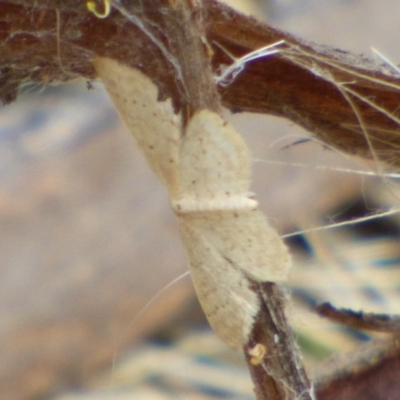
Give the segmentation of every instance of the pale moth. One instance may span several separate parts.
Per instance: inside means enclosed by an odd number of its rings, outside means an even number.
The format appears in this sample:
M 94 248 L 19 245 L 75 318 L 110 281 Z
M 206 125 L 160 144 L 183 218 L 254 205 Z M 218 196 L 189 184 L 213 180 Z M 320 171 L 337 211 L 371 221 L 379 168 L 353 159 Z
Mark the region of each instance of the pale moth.
M 155 84 L 140 71 L 107 58 L 99 58 L 94 61 L 95 67 L 120 115 L 135 138 L 153 170 L 168 189 L 172 207 L 178 219 L 182 239 L 189 262 L 191 275 L 198 297 L 210 324 L 221 339 L 233 349 L 240 349 L 247 343 L 260 303 L 257 293 L 250 288 L 251 282 L 278 282 L 286 279 L 290 263 L 290 259 L 286 248 L 257 207 L 257 202 L 249 191 L 250 179 L 250 161 L 248 149 L 242 137 L 216 113 L 205 109 L 197 112 L 183 129 L 181 115 L 175 114 L 170 100 L 158 101 L 158 90 Z

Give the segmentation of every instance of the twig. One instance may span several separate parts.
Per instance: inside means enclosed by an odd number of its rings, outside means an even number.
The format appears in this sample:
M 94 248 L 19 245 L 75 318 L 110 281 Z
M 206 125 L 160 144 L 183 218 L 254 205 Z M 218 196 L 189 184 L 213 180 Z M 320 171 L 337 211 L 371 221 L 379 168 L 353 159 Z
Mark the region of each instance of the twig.
M 365 313 L 361 311 L 357 312 L 349 309 L 338 309 L 329 303 L 323 303 L 315 307 L 315 311 L 321 316 L 327 318 L 333 322 L 335 322 L 358 329 L 371 330 L 371 331 L 380 332 L 395 333 L 400 334 L 400 316 L 395 315 L 371 313 Z
M 313 399 L 313 390 L 311 384 L 306 375 L 298 348 L 295 342 L 293 333 L 288 323 L 284 313 L 287 297 L 282 289 L 274 283 L 266 283 L 258 285 L 257 289 L 262 299 L 262 306 L 256 320 L 250 341 L 246 347 L 246 359 L 255 385 L 255 390 L 258 400 L 295 399 Z M 258 357 L 253 353 L 256 348 L 266 349 Z

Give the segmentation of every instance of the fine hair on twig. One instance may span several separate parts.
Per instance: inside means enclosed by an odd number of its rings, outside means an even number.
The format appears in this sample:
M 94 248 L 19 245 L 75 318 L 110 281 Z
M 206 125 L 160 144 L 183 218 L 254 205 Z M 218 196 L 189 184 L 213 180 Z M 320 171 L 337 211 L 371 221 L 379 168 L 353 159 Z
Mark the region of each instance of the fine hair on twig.
M 239 58 L 234 57 L 231 53 L 222 46 L 216 42 L 213 43 L 218 47 L 225 53 L 234 61 L 231 65 L 220 68 L 219 74 L 215 75 L 215 81 L 217 85 L 223 86 L 227 86 L 233 82 L 239 74 L 243 71 L 245 67 L 248 62 L 262 58 L 279 53 L 281 51 L 280 47 L 286 43 L 285 40 L 280 40 L 276 42 L 267 45 L 249 53 Z
M 358 70 L 348 67 L 342 63 L 331 58 L 327 58 L 322 54 L 317 54 L 297 45 L 291 45 L 281 50 L 280 55 L 297 65 L 309 71 L 318 77 L 334 85 L 352 109 L 359 126 L 353 128 L 347 124 L 342 124 L 344 128 L 353 130 L 353 132 L 362 134 L 367 142 L 372 157 L 376 162 L 377 168 L 380 173 L 382 167 L 380 158 L 372 142 L 379 139 L 373 136 L 372 131 L 378 129 L 367 125 L 357 103 L 363 103 L 392 121 L 396 123 L 400 131 L 400 119 L 395 113 L 395 111 L 388 110 L 379 105 L 377 100 L 371 97 L 367 97 L 360 93 L 351 86 L 359 80 L 381 85 L 383 87 L 400 92 L 400 83 L 390 82 L 384 80 L 377 77 L 370 76 Z M 335 71 L 345 73 L 354 79 L 346 82 L 338 81 L 331 71 Z M 399 70 L 395 67 L 393 63 L 389 63 L 390 67 L 399 75 Z M 390 132 L 397 133 L 397 130 Z

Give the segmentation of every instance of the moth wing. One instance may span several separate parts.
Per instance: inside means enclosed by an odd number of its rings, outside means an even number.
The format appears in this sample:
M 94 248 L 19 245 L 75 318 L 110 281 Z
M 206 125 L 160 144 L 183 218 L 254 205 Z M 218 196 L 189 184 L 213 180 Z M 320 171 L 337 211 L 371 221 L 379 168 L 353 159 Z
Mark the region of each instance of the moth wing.
M 271 227 L 263 214 L 257 210 L 233 211 L 222 211 L 207 213 L 192 213 L 184 215 L 188 225 L 192 225 L 198 234 L 206 239 L 220 255 L 229 260 L 230 265 L 240 270 L 248 277 L 258 282 L 275 282 L 284 281 L 287 277 L 291 262 L 286 246 L 282 242 L 275 230 Z
M 202 110 L 194 115 L 188 125 L 182 143 L 180 159 L 180 179 L 179 184 L 183 198 L 192 200 L 193 208 L 182 217 L 186 219 L 188 224 L 193 224 L 193 228 L 210 242 L 225 257 L 237 268 L 241 270 L 249 277 L 257 281 L 282 281 L 286 279 L 290 265 L 290 259 L 286 248 L 263 214 L 254 207 L 245 206 L 249 196 L 250 159 L 246 144 L 238 133 L 217 114 L 207 110 Z M 208 203 L 213 206 L 202 212 L 203 205 Z
M 183 196 L 199 199 L 208 198 L 218 198 L 240 194 L 247 195 L 250 180 L 249 155 L 246 145 L 241 136 L 225 121 L 216 113 L 206 110 L 201 110 L 190 119 L 182 141 L 180 160 L 180 186 Z
M 171 188 L 176 184 L 179 159 L 179 153 L 181 122 L 180 116 L 174 113 L 173 107 L 170 99 L 163 101 L 158 101 L 158 88 L 147 76 L 137 69 L 127 66 L 108 58 L 99 57 L 95 59 L 93 63 L 99 76 L 104 84 L 118 112 L 128 127 L 147 159 L 152 168 L 164 184 Z
M 255 316 L 259 308 L 259 301 L 255 292 L 249 287 L 249 283 L 242 271 L 236 268 L 225 258 L 209 239 L 199 232 L 184 220 L 180 219 L 180 227 L 184 246 L 189 260 L 191 277 L 199 300 L 210 324 L 222 341 L 232 348 L 238 350 L 246 343 L 252 328 Z

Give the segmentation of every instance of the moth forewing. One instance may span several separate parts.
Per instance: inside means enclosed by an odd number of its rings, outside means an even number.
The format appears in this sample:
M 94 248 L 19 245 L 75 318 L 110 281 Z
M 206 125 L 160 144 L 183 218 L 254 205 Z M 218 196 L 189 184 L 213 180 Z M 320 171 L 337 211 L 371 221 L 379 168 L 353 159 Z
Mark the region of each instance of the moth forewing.
M 287 249 L 275 231 L 268 223 L 265 216 L 257 209 L 251 210 L 232 210 L 226 211 L 222 210 L 205 213 L 190 213 L 185 216 L 186 223 L 191 225 L 195 230 L 205 238 L 221 256 L 230 261 L 232 266 L 242 271 L 246 277 L 258 282 L 281 282 L 286 279 L 290 266 L 290 259 Z
M 254 319 L 259 309 L 259 300 L 256 293 L 250 287 L 250 283 L 241 270 L 232 265 L 218 249 L 214 247 L 211 241 L 189 221 L 184 218 L 178 218 L 182 235 L 182 239 L 189 261 L 189 268 L 194 286 L 201 305 L 211 326 L 223 342 L 235 350 L 241 349 L 246 343 L 250 334 Z
M 99 57 L 95 59 L 93 63 L 117 110 L 137 142 L 152 168 L 162 182 L 169 188 L 175 187 L 177 179 L 181 130 L 181 116 L 174 113 L 171 100 L 158 101 L 158 90 L 156 86 L 147 76 L 137 69 L 119 63 L 113 59 Z
M 180 158 L 180 168 L 181 174 L 180 181 L 181 197 L 202 199 L 216 199 L 229 201 L 229 197 L 240 196 L 249 197 L 250 171 L 249 152 L 241 136 L 217 114 L 207 110 L 201 110 L 191 118 L 185 131 L 185 135 L 182 142 Z
M 235 129 L 220 116 L 208 110 L 202 110 L 194 115 L 189 122 L 181 147 L 179 187 L 183 201 L 172 203 L 180 206 L 178 213 L 186 213 L 184 217 L 196 228 L 197 232 L 207 238 L 221 255 L 229 259 L 236 268 L 242 269 L 245 275 L 257 281 L 282 281 L 287 277 L 290 261 L 287 250 L 275 231 L 268 223 L 265 217 L 257 208 L 257 202 L 249 197 L 250 175 L 250 156 L 245 142 Z

